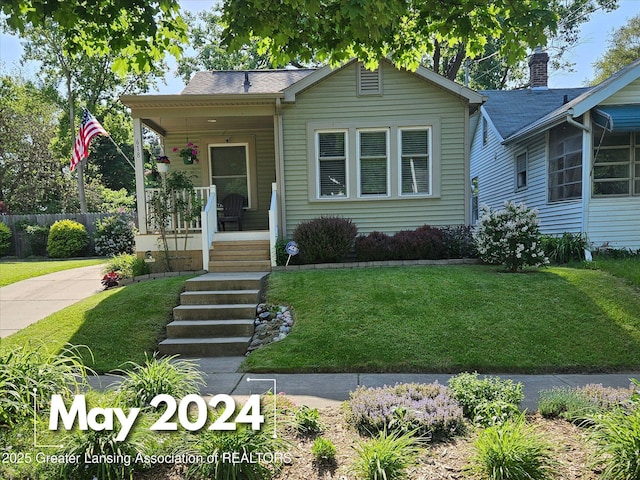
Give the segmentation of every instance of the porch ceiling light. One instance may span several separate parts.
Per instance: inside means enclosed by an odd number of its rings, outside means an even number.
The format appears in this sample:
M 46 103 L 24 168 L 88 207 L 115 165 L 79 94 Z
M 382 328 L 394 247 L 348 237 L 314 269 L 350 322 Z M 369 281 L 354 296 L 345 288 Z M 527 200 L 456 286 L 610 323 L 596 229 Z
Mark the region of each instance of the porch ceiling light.
M 215 123 L 218 121 L 215 119 L 208 119 L 207 122 L 211 123 Z

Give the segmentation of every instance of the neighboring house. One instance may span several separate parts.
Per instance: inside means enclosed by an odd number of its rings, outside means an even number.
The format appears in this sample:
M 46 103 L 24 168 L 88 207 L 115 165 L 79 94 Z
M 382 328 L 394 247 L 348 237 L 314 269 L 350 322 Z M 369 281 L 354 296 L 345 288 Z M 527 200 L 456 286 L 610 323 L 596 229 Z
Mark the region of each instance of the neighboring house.
M 362 234 L 376 230 L 390 233 L 425 225 L 470 224 L 469 119 L 483 101 L 482 96 L 421 67 L 414 73 L 397 69 L 384 59 L 377 70 L 371 72 L 354 60 L 336 69 L 202 72 L 196 74 L 180 95 L 122 96 L 121 101 L 131 109 L 134 125 L 135 159 L 139 223 L 138 252 L 157 251 L 157 233 L 148 218 L 143 159 L 143 125 L 159 134 L 173 169 L 187 170 L 192 176 L 203 199 L 217 197 L 197 225 L 191 225 L 188 250 L 195 260 L 201 254 L 204 268 L 208 269 L 210 241 L 270 238 L 272 248 L 277 237 L 288 238 L 300 222 L 325 215 L 337 215 L 352 219 Z M 216 232 L 216 203 L 235 191 L 246 197 L 242 232 Z M 185 165 L 172 149 L 184 147 L 190 141 L 199 146 L 199 164 Z
M 585 88 L 547 89 L 547 53 L 535 52 L 530 61 L 531 87 L 523 90 L 482 92 L 488 99 L 472 120 L 473 139 L 471 149 L 472 207 L 474 221 L 482 204 L 498 209 L 507 201 L 522 202 L 539 211 L 541 231 L 546 234 L 585 233 L 593 246 L 640 249 L 640 59 L 634 62 L 597 86 Z

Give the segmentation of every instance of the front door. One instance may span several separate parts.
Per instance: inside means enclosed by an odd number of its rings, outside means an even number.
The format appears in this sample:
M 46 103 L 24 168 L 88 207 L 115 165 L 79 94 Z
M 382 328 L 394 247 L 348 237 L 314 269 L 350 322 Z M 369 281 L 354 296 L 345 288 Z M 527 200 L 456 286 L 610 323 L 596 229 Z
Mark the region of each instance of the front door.
M 227 196 L 231 194 L 241 194 L 245 199 L 245 208 L 253 208 L 253 204 L 254 200 L 251 194 L 252 190 L 250 182 L 248 155 L 248 144 L 241 144 L 226 143 L 224 144 L 215 144 L 209 146 L 209 151 L 211 178 L 211 183 L 216 186 L 217 194 L 217 198 L 221 201 Z

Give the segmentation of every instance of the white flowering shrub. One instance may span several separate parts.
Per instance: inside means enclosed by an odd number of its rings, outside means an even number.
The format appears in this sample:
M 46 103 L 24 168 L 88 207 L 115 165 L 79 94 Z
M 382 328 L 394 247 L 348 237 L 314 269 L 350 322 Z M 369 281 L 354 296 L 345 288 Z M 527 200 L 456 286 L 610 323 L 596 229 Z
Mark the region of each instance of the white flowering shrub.
M 94 237 L 96 254 L 100 256 L 114 256 L 122 253 L 126 253 L 130 254 L 134 252 L 135 242 L 135 226 L 126 216 L 118 215 L 113 215 L 97 221 L 96 225 L 97 229 Z
M 539 267 L 548 263 L 548 259 L 545 256 L 538 225 L 537 210 L 528 209 L 524 204 L 515 204 L 511 202 L 506 202 L 503 209 L 493 210 L 485 205 L 482 209 L 482 214 L 474 229 L 473 236 L 480 258 L 487 263 L 504 265 L 508 270 L 514 272 L 527 267 Z

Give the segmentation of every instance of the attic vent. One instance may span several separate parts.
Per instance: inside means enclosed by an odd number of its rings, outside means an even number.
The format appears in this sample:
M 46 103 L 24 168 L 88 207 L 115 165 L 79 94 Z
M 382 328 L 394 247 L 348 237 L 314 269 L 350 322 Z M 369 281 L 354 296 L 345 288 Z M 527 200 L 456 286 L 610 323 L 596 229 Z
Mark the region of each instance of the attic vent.
M 358 91 L 360 95 L 379 95 L 382 93 L 381 84 L 381 72 L 379 67 L 372 71 L 364 67 L 364 64 L 359 64 L 358 87 Z

